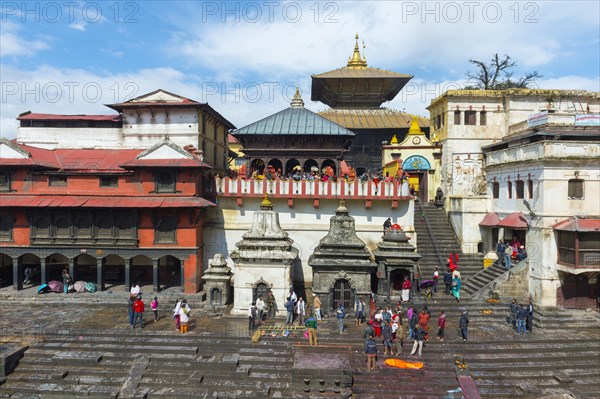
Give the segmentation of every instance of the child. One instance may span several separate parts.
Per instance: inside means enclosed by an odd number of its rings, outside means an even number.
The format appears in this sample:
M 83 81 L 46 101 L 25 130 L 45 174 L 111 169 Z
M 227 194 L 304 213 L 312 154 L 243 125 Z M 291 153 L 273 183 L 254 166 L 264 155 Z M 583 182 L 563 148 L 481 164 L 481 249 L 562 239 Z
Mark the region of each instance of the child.
M 153 300 L 150 305 L 152 310 L 154 314 L 154 321 L 155 323 L 158 319 L 158 301 L 156 295 L 153 299 Z

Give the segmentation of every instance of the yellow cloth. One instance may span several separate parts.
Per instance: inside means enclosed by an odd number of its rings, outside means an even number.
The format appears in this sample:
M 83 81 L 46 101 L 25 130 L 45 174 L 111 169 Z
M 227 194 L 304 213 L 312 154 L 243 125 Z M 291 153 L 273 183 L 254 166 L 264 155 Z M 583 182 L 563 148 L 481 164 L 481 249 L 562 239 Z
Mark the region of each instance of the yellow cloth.
M 423 362 L 410 362 L 399 359 L 387 359 L 386 361 L 385 359 L 385 364 L 392 367 L 407 369 L 420 369 L 424 366 Z

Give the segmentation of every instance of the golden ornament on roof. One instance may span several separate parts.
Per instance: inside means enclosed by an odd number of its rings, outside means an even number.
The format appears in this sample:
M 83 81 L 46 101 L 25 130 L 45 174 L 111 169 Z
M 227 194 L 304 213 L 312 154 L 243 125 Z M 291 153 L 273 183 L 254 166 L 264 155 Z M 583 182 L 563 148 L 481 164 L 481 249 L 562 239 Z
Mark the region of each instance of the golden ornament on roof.
M 361 57 L 359 47 L 358 40 L 359 36 L 357 32 L 355 36 L 356 43 L 355 43 L 353 55 L 348 59 L 347 67 L 356 68 L 366 68 L 367 66 L 366 58 L 365 57 Z

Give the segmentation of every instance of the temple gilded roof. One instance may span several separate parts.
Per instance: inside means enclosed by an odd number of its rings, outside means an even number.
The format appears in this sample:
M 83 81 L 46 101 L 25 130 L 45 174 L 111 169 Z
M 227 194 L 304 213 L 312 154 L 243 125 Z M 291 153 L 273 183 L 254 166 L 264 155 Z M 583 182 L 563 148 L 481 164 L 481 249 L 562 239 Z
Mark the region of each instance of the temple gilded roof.
M 361 68 L 344 67 L 319 74 L 312 75 L 313 78 L 400 78 L 410 80 L 413 76 L 411 75 L 398 73 L 387 70 L 369 67 Z
M 348 129 L 388 129 L 409 128 L 414 117 L 414 115 L 402 112 L 384 108 L 372 109 L 336 109 L 332 108 L 317 113 L 321 116 L 331 121 Z M 422 128 L 430 127 L 429 119 L 424 117 L 417 116 L 418 125 Z

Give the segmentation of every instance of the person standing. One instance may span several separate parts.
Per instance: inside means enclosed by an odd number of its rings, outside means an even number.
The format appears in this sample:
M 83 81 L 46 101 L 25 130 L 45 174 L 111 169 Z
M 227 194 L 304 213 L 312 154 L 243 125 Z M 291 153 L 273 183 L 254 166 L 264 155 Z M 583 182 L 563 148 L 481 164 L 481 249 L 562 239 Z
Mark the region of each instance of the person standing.
M 417 324 L 413 346 L 410 355 L 414 355 L 417 351 L 418 348 L 418 355 L 422 357 L 422 351 L 425 333 L 425 331 Z
M 143 313 L 145 310 L 144 301 L 143 303 L 141 295 L 138 295 L 133 305 L 134 315 L 134 320 L 133 327 L 131 328 L 135 329 L 138 320 L 139 318 L 140 330 L 144 329 L 143 328 Z
M 360 326 L 362 324 L 362 320 L 364 316 L 365 309 L 365 305 L 364 300 L 360 299 L 357 297 L 355 300 L 355 309 L 354 307 L 355 315 L 355 324 L 356 326 Z
M 384 351 L 384 355 L 387 355 L 389 350 L 390 355 L 393 355 L 392 342 L 392 329 L 390 323 L 387 321 L 383 321 L 382 326 L 382 332 Z
M 309 340 L 310 345 L 318 345 L 317 332 L 317 322 L 315 318 L 311 316 L 305 321 L 305 326 L 308 330 Z
M 396 355 L 399 356 L 402 354 L 403 342 L 403 329 L 402 320 L 398 318 L 398 321 L 393 323 L 392 326 L 393 340 L 395 341 L 396 351 Z
M 180 299 L 178 299 L 176 303 L 175 307 L 173 310 L 173 317 L 175 321 L 176 329 L 178 331 L 180 331 L 181 324 L 180 323 L 180 316 L 179 312 L 182 304 L 182 300 Z
M 153 300 L 150 305 L 154 315 L 154 322 L 157 322 L 158 320 L 158 301 L 156 295 L 153 299 Z
M 444 274 L 443 280 L 445 285 L 445 294 L 448 295 L 450 294 L 452 283 L 452 273 L 449 268 L 447 268 Z
M 418 317 L 418 321 L 419 325 L 424 332 L 424 337 L 425 341 L 428 341 L 429 336 L 428 335 L 428 323 L 430 319 L 430 316 L 426 309 L 424 308 L 421 312 Z
M 497 263 L 497 264 L 502 265 L 504 258 L 504 252 L 506 247 L 505 246 L 503 240 L 499 239 L 498 242 L 496 250 L 497 258 L 498 256 Z
M 293 288 L 290 288 L 289 293 L 289 297 L 292 301 L 294 305 L 295 307 L 295 305 L 298 300 L 297 294 L 294 292 Z
M 438 330 L 437 339 L 441 341 L 443 341 L 445 336 L 446 318 L 445 312 L 441 311 L 438 317 Z
M 294 302 L 288 297 L 284 305 L 286 309 L 287 315 L 286 320 L 286 324 L 291 325 L 293 322 Z
M 258 323 L 260 324 L 264 319 L 265 302 L 262 300 L 262 296 L 258 296 L 257 300 L 256 301 L 256 305 L 258 317 Z
M 140 288 L 136 281 L 135 281 L 130 290 L 130 297 L 137 298 L 137 297 L 140 293 Z
M 133 328 L 134 322 L 134 312 L 133 305 L 135 301 L 135 298 L 130 297 L 128 300 L 128 305 L 129 323 L 131 328 Z
M 31 267 L 27 267 L 24 271 L 24 279 L 23 284 L 29 284 L 31 283 L 30 279 L 32 274 L 32 270 Z
M 509 270 L 511 267 L 511 259 L 513 251 L 512 247 L 510 245 L 506 245 L 505 247 L 504 256 L 504 260 L 506 269 Z
M 465 308 L 463 306 L 461 309 L 460 307 L 461 313 L 461 315 L 459 321 L 459 329 L 460 329 L 463 341 L 466 342 L 468 339 L 468 327 L 469 321 L 468 314 Z
M 533 326 L 533 312 L 534 312 L 532 300 L 533 299 L 529 299 L 529 300 L 527 308 L 527 312 L 526 327 L 527 331 L 532 332 Z
M 367 325 L 364 330 L 363 335 L 363 339 L 366 341 L 375 336 L 375 331 L 371 324 L 372 323 L 370 319 L 366 324 L 368 324 Z
M 433 279 L 434 283 L 433 288 L 433 292 L 436 293 L 437 293 L 437 288 L 438 284 L 439 276 L 438 268 L 436 267 L 434 268 Z
M 257 310 L 256 303 L 252 302 L 248 310 L 248 329 L 250 336 L 255 328 L 257 315 Z
M 509 312 L 510 312 L 508 320 L 508 324 L 510 324 L 512 328 L 512 329 L 516 331 L 516 327 L 518 312 L 518 306 L 516 298 L 513 298 L 511 303 L 509 306 Z
M 314 293 L 313 294 L 313 303 L 316 320 L 318 321 L 322 320 L 321 307 L 321 301 L 319 297 L 319 296 Z
M 368 371 L 372 371 L 375 370 L 376 359 L 377 355 L 377 345 L 375 341 L 372 336 L 365 342 L 364 351 L 364 352 L 367 358 L 367 367 Z
M 187 303 L 187 300 L 183 299 L 179 310 L 180 322 L 180 329 L 181 333 L 185 333 L 184 334 L 188 332 L 188 326 L 191 310 Z
M 527 308 L 522 305 L 519 305 L 517 317 L 517 333 L 519 334 L 523 333 L 524 335 L 526 331 L 526 323 L 527 315 L 528 313 Z
M 266 300 L 267 312 L 267 317 L 270 318 L 274 317 L 276 313 L 277 309 L 276 303 L 274 295 L 272 291 L 269 291 L 269 295 L 268 293 Z
M 410 281 L 408 276 L 405 276 L 404 280 L 402 284 L 402 292 L 401 297 L 402 295 L 402 301 L 405 303 L 409 301 L 410 299 L 410 291 L 412 287 L 412 285 Z
M 458 268 L 458 264 L 459 260 L 458 251 L 453 251 L 449 256 L 448 263 L 449 261 L 449 268 L 450 268 L 452 272 L 456 269 Z
M 69 274 L 66 269 L 63 269 L 62 273 L 63 285 L 64 294 L 67 294 L 69 290 L 69 285 L 71 284 L 72 280 L 71 276 Z
M 306 313 L 306 303 L 303 299 L 301 296 L 296 304 L 296 312 L 298 320 L 298 325 L 300 326 L 304 325 L 304 320 Z
M 455 298 L 457 302 L 460 302 L 461 279 L 461 277 L 459 271 L 455 271 L 454 273 L 453 271 L 452 290 L 452 294 Z
M 338 323 L 339 333 L 342 334 L 344 329 L 345 308 L 344 307 L 342 303 L 340 302 L 336 310 L 336 316 Z

